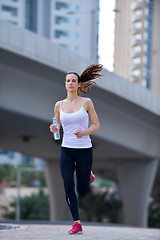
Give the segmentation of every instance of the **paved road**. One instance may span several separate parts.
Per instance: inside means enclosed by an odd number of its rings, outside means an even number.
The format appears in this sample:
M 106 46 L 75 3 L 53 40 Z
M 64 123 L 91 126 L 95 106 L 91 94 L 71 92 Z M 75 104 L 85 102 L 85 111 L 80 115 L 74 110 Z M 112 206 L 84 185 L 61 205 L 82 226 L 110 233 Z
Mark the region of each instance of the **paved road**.
M 79 240 L 77 239 L 85 240 L 89 240 L 87 239 L 93 240 L 97 239 L 108 240 L 160 240 L 160 229 L 154 229 L 136 228 L 128 227 L 106 226 L 94 226 L 84 225 L 83 228 L 83 232 L 85 232 L 81 235 L 71 235 L 67 234 L 67 232 L 70 228 L 72 226 L 68 225 L 49 225 L 31 224 L 33 225 L 27 224 L 29 225 L 21 225 L 22 228 L 18 229 L 6 230 L 0 230 L 0 239 L 5 240 L 59 240 L 57 239 L 64 240 L 70 239 L 73 240 Z

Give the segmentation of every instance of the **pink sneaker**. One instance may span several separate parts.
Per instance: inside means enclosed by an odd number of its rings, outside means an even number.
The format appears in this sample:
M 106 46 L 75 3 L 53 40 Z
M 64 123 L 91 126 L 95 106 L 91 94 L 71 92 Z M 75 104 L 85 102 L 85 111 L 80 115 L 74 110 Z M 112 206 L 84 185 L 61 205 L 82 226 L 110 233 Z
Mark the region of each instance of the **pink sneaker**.
M 93 173 L 92 174 L 92 170 L 90 176 L 91 182 L 92 184 L 95 180 L 95 177 Z
M 77 221 L 76 224 L 75 222 L 73 226 L 72 224 L 72 229 L 67 232 L 70 234 L 82 234 L 83 232 L 81 224 L 80 225 Z

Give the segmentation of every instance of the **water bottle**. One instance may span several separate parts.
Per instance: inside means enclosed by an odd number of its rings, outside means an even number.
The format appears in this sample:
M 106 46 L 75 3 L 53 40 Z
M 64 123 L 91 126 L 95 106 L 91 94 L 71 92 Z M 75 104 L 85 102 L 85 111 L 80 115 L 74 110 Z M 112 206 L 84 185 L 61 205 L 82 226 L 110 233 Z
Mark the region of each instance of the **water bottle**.
M 59 140 L 60 139 L 60 135 L 58 124 L 56 118 L 53 118 L 53 123 L 52 124 L 56 127 L 58 128 L 58 131 L 54 133 L 53 132 L 54 138 L 55 140 Z

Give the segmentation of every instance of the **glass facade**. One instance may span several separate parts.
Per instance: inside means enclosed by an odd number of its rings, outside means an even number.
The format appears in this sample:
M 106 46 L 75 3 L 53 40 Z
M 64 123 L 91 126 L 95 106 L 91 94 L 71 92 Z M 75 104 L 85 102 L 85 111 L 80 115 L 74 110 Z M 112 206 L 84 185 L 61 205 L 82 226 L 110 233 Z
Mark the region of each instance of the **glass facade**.
M 150 88 L 150 84 L 151 72 L 151 52 L 152 36 L 152 26 L 153 12 L 153 8 L 154 0 L 149 0 L 148 3 L 148 27 L 146 31 L 147 33 L 148 38 L 147 45 L 147 49 L 146 53 L 147 57 L 146 72 L 147 70 L 146 77 L 146 88 Z
M 25 25 L 26 29 L 36 32 L 37 30 L 37 0 L 26 0 L 25 17 Z

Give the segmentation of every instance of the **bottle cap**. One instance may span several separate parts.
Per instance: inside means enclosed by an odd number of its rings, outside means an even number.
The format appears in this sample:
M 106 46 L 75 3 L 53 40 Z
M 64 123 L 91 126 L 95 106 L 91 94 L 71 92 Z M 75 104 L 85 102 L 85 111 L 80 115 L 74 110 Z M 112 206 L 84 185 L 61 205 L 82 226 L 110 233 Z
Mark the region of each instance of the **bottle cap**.
M 53 121 L 56 121 L 56 118 L 53 118 Z

